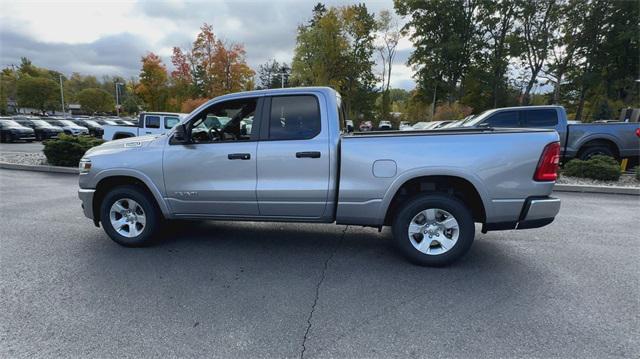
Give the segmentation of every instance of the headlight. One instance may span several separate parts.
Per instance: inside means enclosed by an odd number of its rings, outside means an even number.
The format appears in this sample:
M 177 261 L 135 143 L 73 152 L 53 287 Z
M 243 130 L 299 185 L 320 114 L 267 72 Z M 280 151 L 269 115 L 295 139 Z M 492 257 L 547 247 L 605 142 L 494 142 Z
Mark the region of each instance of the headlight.
M 82 158 L 79 163 L 79 171 L 81 174 L 89 172 L 92 164 L 90 159 Z

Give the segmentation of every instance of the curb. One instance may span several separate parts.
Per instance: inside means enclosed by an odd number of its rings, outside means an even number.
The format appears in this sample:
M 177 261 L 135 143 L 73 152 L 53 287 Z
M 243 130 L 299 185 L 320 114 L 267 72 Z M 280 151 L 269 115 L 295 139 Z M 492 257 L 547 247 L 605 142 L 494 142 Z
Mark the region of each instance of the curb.
M 636 187 L 605 186 L 577 185 L 559 184 L 555 184 L 553 191 L 556 192 L 568 192 L 591 193 L 618 194 L 627 195 L 633 195 L 640 196 L 640 188 Z
M 8 163 L 4 162 L 0 162 L 0 168 L 4 169 L 21 170 L 41 172 L 57 173 L 74 174 L 79 174 L 79 169 L 72 167 L 66 167 L 43 165 L 27 165 Z

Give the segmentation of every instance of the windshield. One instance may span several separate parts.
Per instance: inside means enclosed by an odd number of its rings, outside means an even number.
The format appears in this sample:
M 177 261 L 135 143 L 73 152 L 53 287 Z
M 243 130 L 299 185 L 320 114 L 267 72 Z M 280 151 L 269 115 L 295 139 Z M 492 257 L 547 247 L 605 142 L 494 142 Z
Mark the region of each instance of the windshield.
M 110 125 L 117 125 L 117 123 L 111 120 L 103 120 L 105 124 Z
M 37 126 L 40 127 L 53 127 L 52 125 L 47 122 L 43 120 L 32 120 L 32 123 Z
M 0 120 L 0 123 L 2 123 L 3 127 L 12 128 L 16 128 L 23 127 L 23 126 L 13 120 Z
M 101 126 L 96 121 L 92 120 L 85 120 L 84 122 L 89 125 L 92 126 Z
M 475 126 L 484 120 L 488 115 L 492 113 L 492 110 L 486 110 L 477 116 L 469 118 L 469 119 L 463 121 L 459 126 L 466 127 L 471 127 Z

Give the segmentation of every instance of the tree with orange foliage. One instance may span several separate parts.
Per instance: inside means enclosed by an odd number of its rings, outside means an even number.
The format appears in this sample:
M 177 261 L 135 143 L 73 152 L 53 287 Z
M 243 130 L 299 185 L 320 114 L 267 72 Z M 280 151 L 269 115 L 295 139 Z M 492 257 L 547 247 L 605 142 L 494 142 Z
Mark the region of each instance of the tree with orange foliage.
M 205 23 L 201 27 L 189 53 L 184 55 L 191 71 L 190 77 L 197 94 L 201 97 L 211 98 L 225 94 L 253 88 L 253 77 L 255 73 L 246 63 L 246 52 L 243 45 L 234 43 L 228 45 L 222 40 L 216 38 L 211 25 Z M 174 55 L 181 70 L 186 69 L 180 57 L 176 55 L 176 49 L 174 49 Z
M 135 87 L 135 92 L 139 97 L 143 99 L 146 104 L 147 109 L 153 111 L 160 111 L 165 110 L 167 91 L 167 83 L 168 77 L 166 68 L 159 57 L 152 52 L 141 58 L 142 68 L 140 75 L 140 83 Z
M 208 99 L 204 98 L 198 98 L 194 99 L 188 99 L 183 102 L 180 111 L 184 113 L 189 113 L 204 103 L 208 101 Z

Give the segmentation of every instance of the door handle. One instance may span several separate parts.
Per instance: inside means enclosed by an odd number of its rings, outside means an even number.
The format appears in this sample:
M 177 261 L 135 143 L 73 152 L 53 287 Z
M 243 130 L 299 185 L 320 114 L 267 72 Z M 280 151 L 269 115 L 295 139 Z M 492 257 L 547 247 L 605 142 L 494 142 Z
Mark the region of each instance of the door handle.
M 236 153 L 232 154 L 228 154 L 228 159 L 231 160 L 249 160 L 250 158 L 250 154 L 248 153 Z
M 317 151 L 309 151 L 305 152 L 297 152 L 296 154 L 296 158 L 319 158 L 321 157 L 321 153 Z

